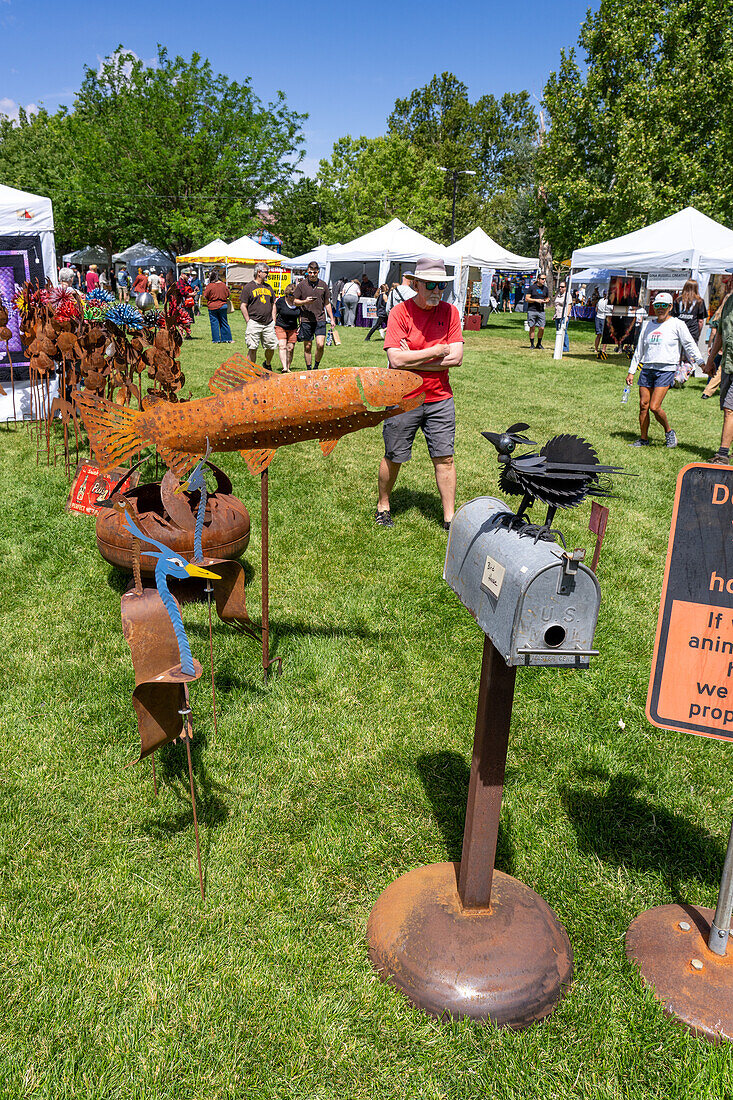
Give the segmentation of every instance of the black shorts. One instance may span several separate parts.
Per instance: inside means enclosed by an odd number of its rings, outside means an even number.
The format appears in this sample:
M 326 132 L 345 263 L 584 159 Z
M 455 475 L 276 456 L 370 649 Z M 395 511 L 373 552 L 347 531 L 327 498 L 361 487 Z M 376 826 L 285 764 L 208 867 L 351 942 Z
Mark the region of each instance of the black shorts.
M 314 336 L 326 336 L 327 328 L 325 319 L 315 322 L 311 322 L 305 319 L 301 318 L 298 336 L 298 342 L 311 342 Z

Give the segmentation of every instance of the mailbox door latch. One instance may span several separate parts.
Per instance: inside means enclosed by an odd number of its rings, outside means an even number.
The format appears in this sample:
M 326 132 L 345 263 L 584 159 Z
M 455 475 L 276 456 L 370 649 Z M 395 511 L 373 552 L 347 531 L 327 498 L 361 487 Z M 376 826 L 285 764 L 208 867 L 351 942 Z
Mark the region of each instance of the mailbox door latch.
M 557 593 L 560 595 L 566 595 L 572 592 L 575 587 L 575 577 L 579 565 L 584 559 L 586 550 L 583 548 L 575 548 L 570 552 L 566 550 L 562 552 L 561 556 L 562 568 L 558 581 Z

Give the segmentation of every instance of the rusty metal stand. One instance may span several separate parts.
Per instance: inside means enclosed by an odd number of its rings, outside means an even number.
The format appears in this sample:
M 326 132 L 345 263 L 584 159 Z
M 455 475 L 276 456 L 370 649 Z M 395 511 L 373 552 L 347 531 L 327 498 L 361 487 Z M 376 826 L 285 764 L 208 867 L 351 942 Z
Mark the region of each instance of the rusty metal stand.
M 271 666 L 277 665 L 277 676 L 282 673 L 282 661 L 280 657 L 271 658 L 269 648 L 269 493 L 268 472 L 266 468 L 261 475 L 261 568 L 262 590 L 262 659 L 263 673 L 265 681 L 269 678 Z
M 218 732 L 217 725 L 217 715 L 214 674 L 213 641 L 212 618 L 211 595 L 214 590 L 210 580 L 206 580 L 205 592 L 207 596 L 208 608 L 209 631 L 210 653 L 211 679 L 213 715 L 214 734 L 216 738 Z
M 183 720 L 182 738 L 186 744 L 191 800 L 193 814 L 200 889 L 202 900 L 205 900 L 205 890 L 201 859 L 195 792 L 191 752 L 190 746 L 192 737 L 191 711 L 187 698 L 185 707 L 179 711 Z
M 461 864 L 443 863 L 418 868 L 400 877 L 383 892 L 371 912 L 367 930 L 370 960 L 382 979 L 399 988 L 415 1006 L 438 1018 L 466 1016 L 519 1030 L 549 1014 L 572 981 L 572 950 L 564 928 L 544 900 L 527 886 L 494 868 L 516 670 L 507 666 L 489 639 L 485 637 Z
M 626 955 L 639 969 L 643 982 L 660 1002 L 666 1014 L 675 1019 L 694 1034 L 716 1042 L 723 1040 L 733 1041 L 733 954 L 727 953 L 733 902 L 733 830 L 732 826 L 725 860 L 716 910 L 691 905 L 673 904 L 653 908 L 639 915 L 628 928 L 626 939 Z

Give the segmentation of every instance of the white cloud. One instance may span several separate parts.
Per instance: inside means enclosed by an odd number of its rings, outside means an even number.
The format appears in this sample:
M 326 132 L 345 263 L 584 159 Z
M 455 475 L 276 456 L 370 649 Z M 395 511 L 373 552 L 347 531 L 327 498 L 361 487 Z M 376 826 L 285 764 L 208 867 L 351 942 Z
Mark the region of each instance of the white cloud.
M 6 97 L 0 98 L 0 114 L 5 115 L 13 121 L 17 123 L 19 116 L 19 106 L 15 100 Z M 28 103 L 24 108 L 27 114 L 37 114 L 39 109 L 35 103 Z

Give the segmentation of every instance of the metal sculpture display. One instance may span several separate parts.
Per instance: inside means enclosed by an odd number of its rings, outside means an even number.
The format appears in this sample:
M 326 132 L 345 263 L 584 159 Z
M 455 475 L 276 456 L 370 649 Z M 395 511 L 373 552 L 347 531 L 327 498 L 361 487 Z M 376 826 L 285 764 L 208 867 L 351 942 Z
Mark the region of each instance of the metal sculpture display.
M 529 429 L 529 424 L 518 422 L 502 433 L 482 432 L 483 436 L 496 448 L 501 469 L 499 484 L 501 491 L 509 495 L 523 496 L 517 513 L 506 513 L 506 521 L 522 528 L 522 533 L 553 541 L 556 534 L 564 543 L 561 533 L 552 529 L 551 525 L 558 508 L 569 508 L 580 504 L 587 496 L 606 497 L 611 496 L 610 474 L 624 473 L 623 468 L 600 464 L 597 453 L 587 441 L 577 436 L 565 434 L 553 437 L 538 452 L 529 452 L 515 457 L 513 453 L 518 445 L 537 445 L 520 433 Z M 537 499 L 549 506 L 544 524 L 540 526 L 529 523 L 524 513 Z
M 77 394 L 76 403 L 102 470 L 110 468 L 149 445 L 154 446 L 170 469 L 183 478 L 208 448 L 215 452 L 240 450 L 252 474 L 261 476 L 262 664 L 266 679 L 273 664 L 281 671 L 281 658 L 272 659 L 269 650 L 269 493 L 268 468 L 278 447 L 318 438 L 323 454 L 329 456 L 342 436 L 376 424 L 387 418 L 420 406 L 424 395 L 415 393 L 421 378 L 408 371 L 373 368 L 355 369 L 343 368 L 279 375 L 257 366 L 240 355 L 234 355 L 215 372 L 208 384 L 213 396 L 171 406 L 150 395 L 143 400 L 143 412 L 121 407 L 88 393 Z

